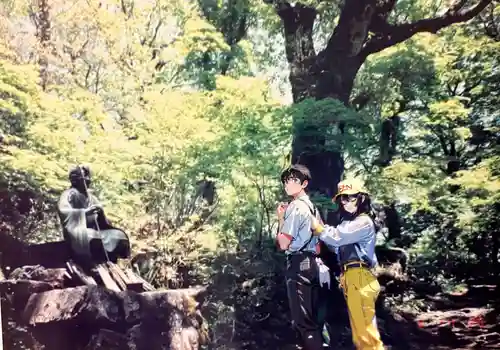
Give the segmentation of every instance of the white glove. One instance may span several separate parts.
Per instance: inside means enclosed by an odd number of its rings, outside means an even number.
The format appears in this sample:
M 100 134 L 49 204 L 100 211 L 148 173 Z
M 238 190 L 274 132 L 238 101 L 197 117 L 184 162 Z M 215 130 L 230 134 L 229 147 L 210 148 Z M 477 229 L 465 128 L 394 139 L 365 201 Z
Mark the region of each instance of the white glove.
M 327 284 L 329 290 L 331 283 L 329 269 L 323 262 L 320 258 L 316 258 L 316 262 L 319 268 L 319 277 L 320 285 L 322 286 L 325 284 Z

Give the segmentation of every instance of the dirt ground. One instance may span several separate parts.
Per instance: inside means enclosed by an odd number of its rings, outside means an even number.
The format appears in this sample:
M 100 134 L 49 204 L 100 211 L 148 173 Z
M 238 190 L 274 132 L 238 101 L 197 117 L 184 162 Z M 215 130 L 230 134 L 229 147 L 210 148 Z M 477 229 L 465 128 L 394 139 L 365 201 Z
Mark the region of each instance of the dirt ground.
M 460 293 L 446 293 L 434 286 L 406 278 L 382 275 L 378 277 L 382 288 L 377 307 L 377 320 L 383 341 L 387 349 L 398 350 L 433 350 L 500 349 L 500 296 L 496 296 L 495 286 L 487 285 L 471 285 Z M 297 337 L 291 326 L 281 262 L 272 263 L 269 259 L 225 257 L 224 266 L 231 266 L 214 277 L 209 299 L 205 309 L 208 318 L 212 319 L 212 343 L 209 349 L 228 350 L 284 350 L 299 349 Z M 335 288 L 328 297 L 329 321 L 331 341 L 330 349 L 343 350 L 354 349 L 352 342 L 345 301 L 341 292 Z

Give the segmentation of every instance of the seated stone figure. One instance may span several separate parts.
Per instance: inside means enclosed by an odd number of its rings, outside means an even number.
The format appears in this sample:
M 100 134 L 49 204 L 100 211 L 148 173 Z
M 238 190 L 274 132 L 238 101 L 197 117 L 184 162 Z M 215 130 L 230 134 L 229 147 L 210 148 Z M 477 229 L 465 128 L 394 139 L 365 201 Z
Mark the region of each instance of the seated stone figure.
M 110 261 L 116 262 L 118 258 L 127 258 L 130 254 L 130 244 L 129 239 L 126 233 L 110 224 L 105 215 L 102 207 L 97 198 L 88 191 L 91 184 L 91 176 L 89 167 L 79 165 L 69 171 L 69 179 L 71 183 L 71 187 L 63 192 L 60 197 L 58 204 L 58 213 L 63 229 L 64 238 L 69 244 L 75 259 L 81 263 L 91 265 L 103 262 L 109 258 Z

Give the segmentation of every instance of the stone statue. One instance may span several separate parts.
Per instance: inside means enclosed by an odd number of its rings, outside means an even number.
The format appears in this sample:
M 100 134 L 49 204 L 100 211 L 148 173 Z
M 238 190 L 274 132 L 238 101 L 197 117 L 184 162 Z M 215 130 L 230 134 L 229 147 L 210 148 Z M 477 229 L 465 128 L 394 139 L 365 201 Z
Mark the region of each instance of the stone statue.
M 63 229 L 64 238 L 69 244 L 76 260 L 89 265 L 100 263 L 108 259 L 113 262 L 116 262 L 118 258 L 127 258 L 130 254 L 130 243 L 127 234 L 123 231 L 111 225 L 105 215 L 102 207 L 97 198 L 88 191 L 91 184 L 91 176 L 89 166 L 78 165 L 69 171 L 69 179 L 71 183 L 71 187 L 63 192 L 60 197 L 58 204 L 58 213 Z

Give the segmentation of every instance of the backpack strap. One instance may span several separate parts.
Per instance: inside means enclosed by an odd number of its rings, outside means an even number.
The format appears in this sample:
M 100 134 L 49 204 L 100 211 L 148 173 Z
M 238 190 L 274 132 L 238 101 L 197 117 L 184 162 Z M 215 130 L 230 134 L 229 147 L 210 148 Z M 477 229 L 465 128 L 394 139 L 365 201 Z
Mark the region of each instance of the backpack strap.
M 317 209 L 315 205 L 313 203 L 313 207 L 311 208 L 308 203 L 304 200 L 299 198 L 300 199 L 296 199 L 299 200 L 305 204 L 309 209 L 312 215 L 316 217 L 317 217 Z M 311 231 L 311 235 L 307 241 L 297 252 L 301 252 L 309 245 L 312 240 L 314 236 L 312 230 Z

